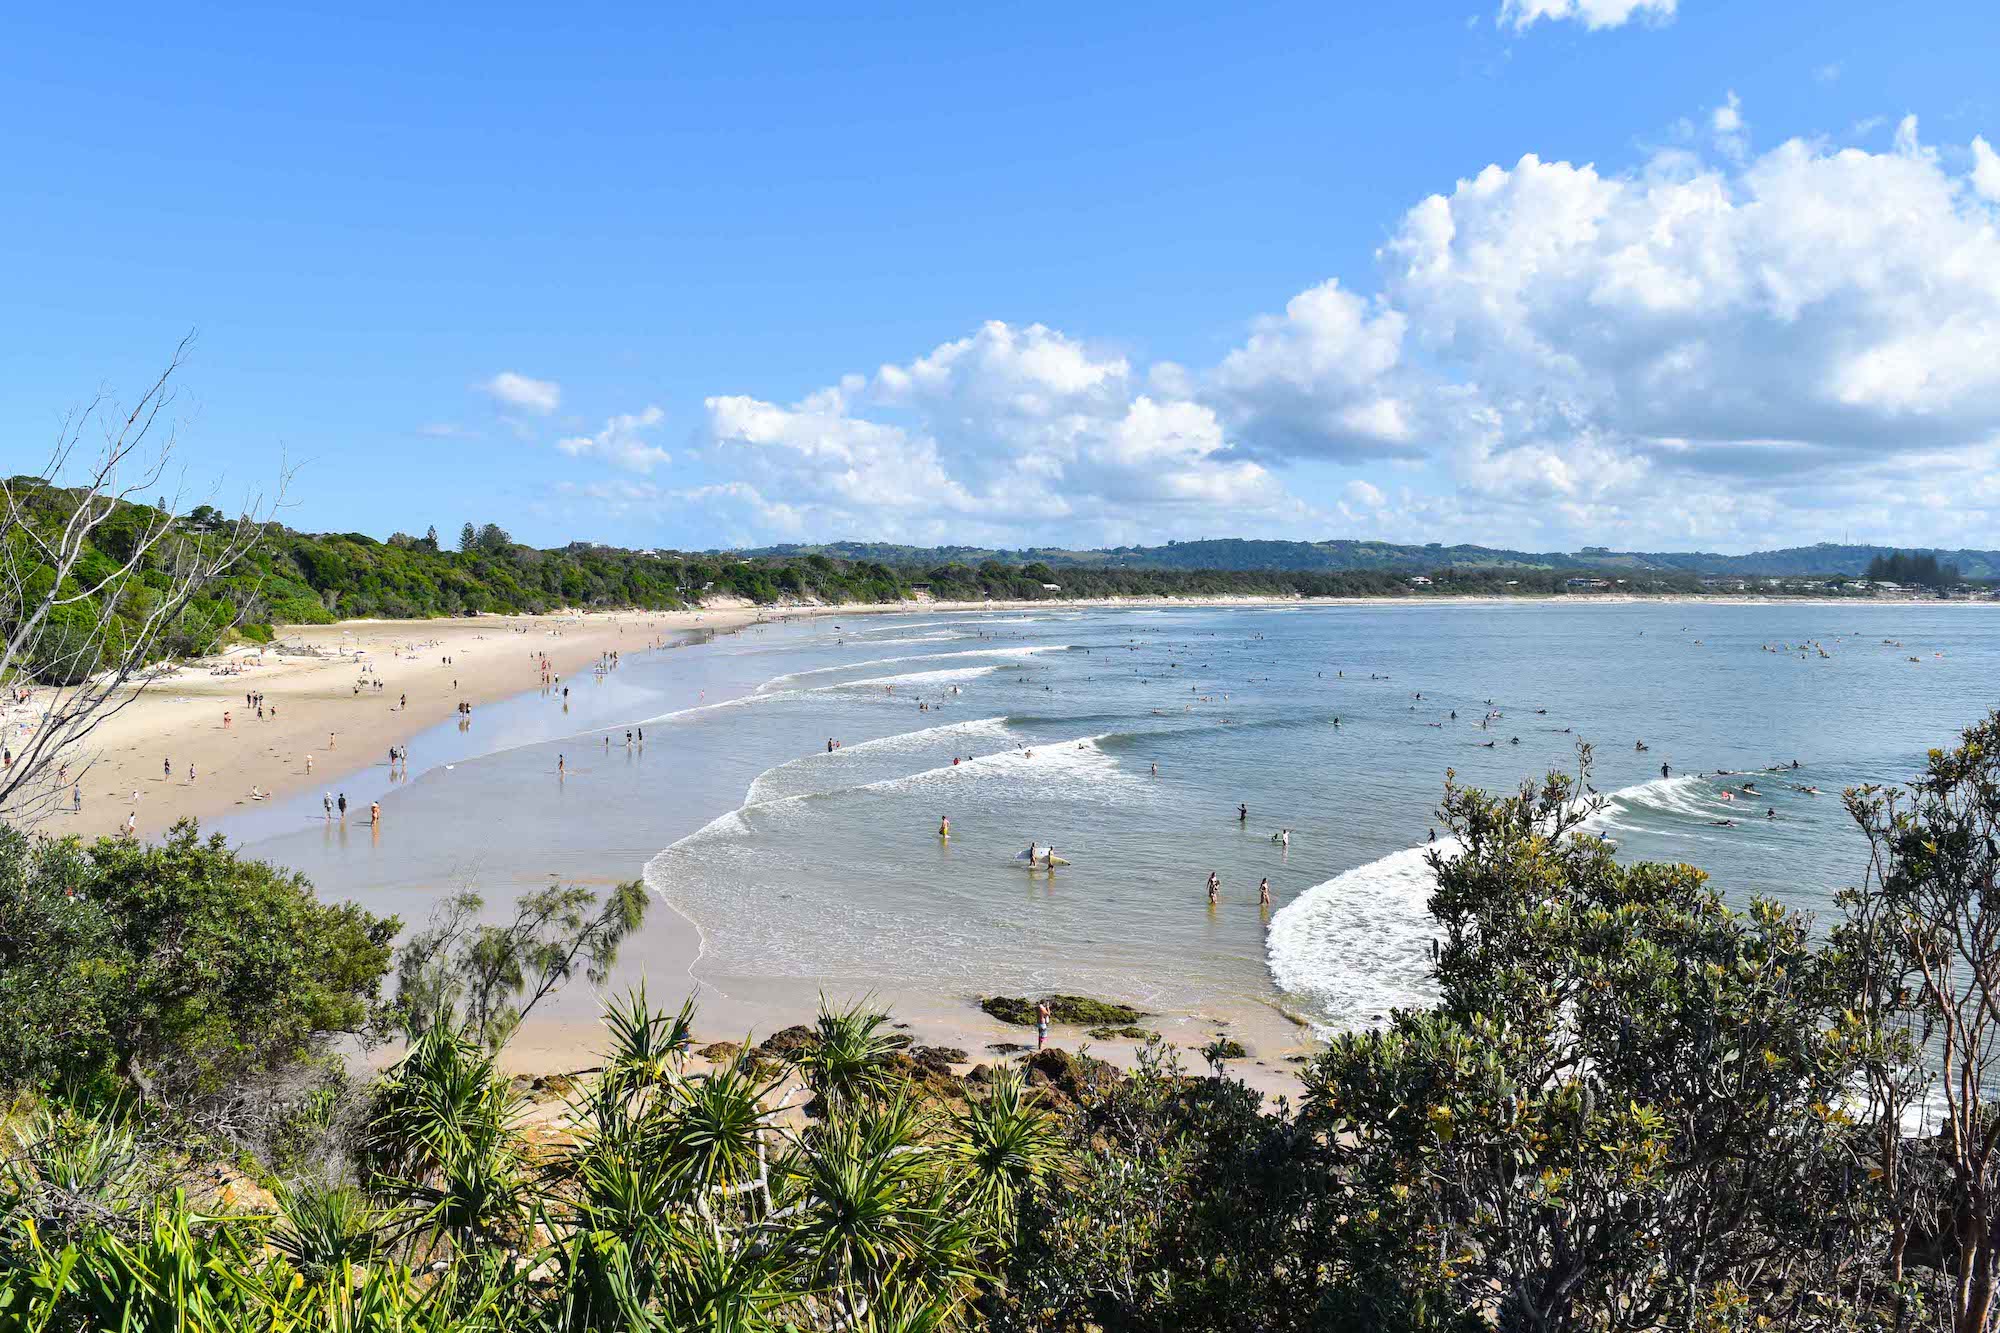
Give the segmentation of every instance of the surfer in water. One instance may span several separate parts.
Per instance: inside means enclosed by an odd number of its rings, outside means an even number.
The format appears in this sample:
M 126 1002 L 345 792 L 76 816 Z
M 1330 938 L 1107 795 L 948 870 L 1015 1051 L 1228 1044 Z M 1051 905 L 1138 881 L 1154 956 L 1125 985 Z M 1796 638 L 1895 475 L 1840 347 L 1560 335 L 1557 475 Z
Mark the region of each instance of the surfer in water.
M 1032 839 L 1023 858 L 1032 866 L 1036 859 L 1038 847 Z
M 1667 763 L 1662 763 L 1660 772 L 1663 779 L 1671 777 L 1670 768 Z

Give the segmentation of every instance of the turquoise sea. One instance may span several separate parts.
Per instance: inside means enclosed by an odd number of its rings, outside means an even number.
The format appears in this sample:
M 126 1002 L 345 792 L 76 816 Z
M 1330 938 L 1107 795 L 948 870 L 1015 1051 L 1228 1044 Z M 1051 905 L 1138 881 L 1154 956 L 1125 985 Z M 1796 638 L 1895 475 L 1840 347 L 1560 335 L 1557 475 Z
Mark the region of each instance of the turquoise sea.
M 385 792 L 383 829 L 328 827 L 313 797 L 224 825 L 255 853 L 303 869 L 322 890 L 419 921 L 458 883 L 475 883 L 496 902 L 556 878 L 601 882 L 641 875 L 665 904 L 625 961 L 660 996 L 698 984 L 707 995 L 794 1006 L 813 991 L 879 993 L 947 1015 L 980 994 L 1060 989 L 1123 999 L 1163 1015 L 1290 1010 L 1321 1030 L 1366 1024 L 1427 994 L 1426 844 L 1446 769 L 1475 785 L 1507 789 L 1552 767 L 1573 768 L 1579 739 L 1596 747 L 1592 785 L 1610 801 L 1596 825 L 1628 858 L 1691 860 L 1736 898 L 1765 893 L 1823 916 L 1863 867 L 1863 845 L 1839 801 L 1844 786 L 1901 780 L 2000 699 L 2000 616 L 1989 606 L 1553 603 L 1145 609 L 822 617 L 624 655 L 617 668 L 478 712 L 411 741 L 413 779 L 390 784 L 385 766 L 350 780 L 350 801 Z M 1031 872 L 1016 859 L 1032 839 L 1070 864 Z

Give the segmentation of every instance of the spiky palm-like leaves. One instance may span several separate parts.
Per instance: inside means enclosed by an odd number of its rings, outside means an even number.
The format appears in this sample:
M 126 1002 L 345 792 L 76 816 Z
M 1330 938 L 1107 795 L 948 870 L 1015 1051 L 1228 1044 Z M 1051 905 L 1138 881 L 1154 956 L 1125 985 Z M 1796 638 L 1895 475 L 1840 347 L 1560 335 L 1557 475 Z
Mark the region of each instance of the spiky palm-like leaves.
M 432 1246 L 446 1237 L 458 1246 L 509 1237 L 522 1220 L 531 1196 L 518 1124 L 525 1106 L 482 1045 L 463 1032 L 438 1026 L 423 1034 L 379 1083 L 362 1150 L 373 1190 L 405 1210 L 404 1233 L 424 1236 Z
M 963 1326 L 985 1257 L 1015 1199 L 1043 1175 L 1040 1114 L 1012 1079 L 957 1117 L 942 1117 L 913 1101 L 896 1074 L 882 1018 L 859 1010 L 825 1014 L 805 1063 L 828 1119 L 799 1129 L 777 1124 L 775 1090 L 747 1054 L 699 1075 L 683 1066 L 692 1011 L 653 1012 L 640 993 L 615 1008 L 605 1074 L 576 1095 L 573 1146 L 554 1158 L 533 1159 L 519 1132 L 521 1105 L 479 1040 L 443 1025 L 425 1033 L 375 1085 L 359 1157 L 367 1192 L 340 1185 L 304 1185 L 282 1195 L 278 1217 L 205 1218 L 151 1184 L 121 1185 L 144 1152 L 114 1125 L 47 1123 L 9 1154 L 0 1185 L 15 1200 L 47 1179 L 95 1198 L 120 1199 L 114 1224 L 70 1230 L 49 1244 L 25 1211 L 20 1235 L 0 1237 L 0 1329 L 118 1326 L 139 1330 L 214 1327 L 273 1333 L 482 1333 L 694 1328 L 739 1333 L 818 1328 L 853 1333 L 934 1333 Z
M 888 1015 L 859 1003 L 844 1010 L 834 1011 L 822 1003 L 811 1038 L 797 1060 L 812 1092 L 829 1103 L 852 1103 L 883 1095 L 897 1082 L 888 1061 L 899 1045 L 887 1030 Z
M 795 1255 L 809 1286 L 836 1293 L 855 1310 L 907 1289 L 947 1298 L 977 1278 L 972 1221 L 952 1202 L 935 1146 L 937 1123 L 903 1094 L 878 1104 L 852 1109 L 804 1133 L 787 1156 L 781 1176 L 787 1248 Z
M 604 1019 L 611 1041 L 606 1063 L 607 1073 L 622 1082 L 637 1087 L 659 1086 L 679 1077 L 691 1042 L 695 1010 L 692 997 L 674 1014 L 650 1008 L 643 983 L 606 1008 Z
M 985 1096 L 973 1099 L 954 1118 L 953 1132 L 946 1146 L 955 1168 L 957 1197 L 998 1242 L 1010 1240 L 1021 1197 L 1058 1174 L 1065 1160 L 1063 1139 L 1053 1117 L 1035 1103 L 1017 1068 L 1003 1066 L 996 1071 Z
M 307 1281 L 316 1282 L 334 1272 L 371 1260 L 380 1247 L 379 1216 L 359 1189 L 352 1186 L 309 1182 L 280 1194 L 280 1218 L 266 1239 L 271 1248 L 286 1258 Z

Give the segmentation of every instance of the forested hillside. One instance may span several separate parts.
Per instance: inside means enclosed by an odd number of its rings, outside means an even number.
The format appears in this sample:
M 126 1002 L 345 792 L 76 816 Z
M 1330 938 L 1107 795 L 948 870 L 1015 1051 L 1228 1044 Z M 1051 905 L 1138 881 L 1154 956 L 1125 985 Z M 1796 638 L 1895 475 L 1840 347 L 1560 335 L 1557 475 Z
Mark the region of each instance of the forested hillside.
M 967 548 L 928 549 L 851 543 L 742 552 L 635 551 L 579 542 L 548 551 L 521 544 L 496 525 L 463 525 L 455 539 L 394 533 L 383 541 L 362 533 L 310 534 L 267 523 L 243 558 L 197 594 L 147 646 L 149 656 L 188 656 L 210 651 L 232 633 L 263 642 L 278 624 L 608 608 L 668 609 L 719 597 L 739 597 L 755 604 L 889 602 L 906 598 L 1032 600 L 1110 597 L 1259 595 L 1308 597 L 1408 595 L 1415 575 L 1430 594 L 1532 596 L 1560 593 L 1579 574 L 1615 574 L 1622 593 L 1699 592 L 1703 574 L 1718 560 L 1753 566 L 1760 557 L 1624 556 L 1598 550 L 1538 555 L 1473 547 L 1402 547 L 1377 543 L 1197 542 L 1093 552 L 1018 552 L 1008 560 Z M 63 588 L 84 593 L 110 578 L 106 593 L 54 609 L 55 635 L 44 636 L 34 672 L 45 679 L 86 675 L 92 658 L 68 650 L 109 609 L 111 650 L 166 596 L 178 561 L 241 536 L 232 520 L 204 505 L 175 522 L 168 541 L 146 544 L 161 511 L 144 505 L 121 505 L 89 533 L 89 547 Z M 51 535 L 67 521 L 78 496 L 28 477 L 8 482 L 27 522 L 8 530 L 10 567 L 28 570 L 20 606 L 33 606 L 54 582 L 54 570 L 40 564 L 29 529 Z M 1972 579 L 2000 569 L 2000 553 L 1960 551 L 1946 560 L 1841 546 L 1818 564 L 1855 565 L 1854 576 L 1890 569 L 1959 570 Z M 1769 572 L 1797 574 L 1810 560 L 1775 561 Z M 21 613 L 0 602 L 0 630 Z
M 745 553 L 760 556 L 793 557 L 810 553 L 874 561 L 897 568 L 991 561 L 1018 564 L 1038 561 L 1054 567 L 1309 571 L 1381 571 L 1428 574 L 1440 568 L 1612 572 L 1747 577 L 1865 577 L 1873 561 L 1895 555 L 1895 547 L 1825 544 L 1732 555 L 1703 552 L 1623 552 L 1589 546 L 1575 552 L 1532 552 L 1472 545 L 1411 544 L 1350 540 L 1312 542 L 1251 540 L 1231 538 L 1092 550 L 1037 548 L 1014 550 L 967 547 L 924 548 L 864 542 L 772 546 Z M 2000 550 L 1941 550 L 1926 552 L 1970 579 L 2000 579 Z

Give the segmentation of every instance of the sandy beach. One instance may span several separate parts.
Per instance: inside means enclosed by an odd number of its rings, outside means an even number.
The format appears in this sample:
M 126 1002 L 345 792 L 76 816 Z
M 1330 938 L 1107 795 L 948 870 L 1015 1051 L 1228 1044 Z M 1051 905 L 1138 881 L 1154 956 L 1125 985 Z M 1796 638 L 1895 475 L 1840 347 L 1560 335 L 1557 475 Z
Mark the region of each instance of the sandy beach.
M 88 838 L 119 831 L 130 814 L 141 837 L 156 836 L 182 817 L 206 819 L 255 803 L 337 786 L 343 776 L 382 757 L 389 748 L 450 717 L 461 702 L 476 708 L 539 687 L 541 654 L 562 677 L 590 668 L 601 655 L 699 631 L 727 632 L 759 621 L 904 612 L 1047 609 L 1047 602 L 950 602 L 920 600 L 895 604 L 761 607 L 720 603 L 682 612 L 623 611 L 402 621 L 366 620 L 282 628 L 269 646 L 241 645 L 221 655 L 186 663 L 152 681 L 93 733 L 82 761 L 69 757 L 69 779 L 81 781 L 83 810 L 49 817 L 42 831 Z M 1639 601 L 1849 606 L 1855 602 L 1740 596 L 1646 598 L 1610 595 L 1553 599 L 1414 597 L 1311 599 L 1272 597 L 1074 599 L 1061 606 L 1441 606 L 1556 600 L 1616 606 Z M 6 712 L 6 730 L 16 734 L 37 705 L 31 700 Z M 253 692 L 264 695 L 264 717 L 245 702 Z
M 247 646 L 184 665 L 150 683 L 91 735 L 81 777 L 83 811 L 55 815 L 43 824 L 43 832 L 90 837 L 117 832 L 133 813 L 140 837 L 156 836 L 182 817 L 211 818 L 255 801 L 339 786 L 341 779 L 426 728 L 450 718 L 460 703 L 479 706 L 540 687 L 542 654 L 561 677 L 589 669 L 601 656 L 695 630 L 728 630 L 758 619 L 753 609 L 726 608 L 684 613 L 607 613 L 356 622 L 284 628 L 268 647 Z M 264 715 L 245 701 L 252 693 L 263 695 Z M 11 732 L 34 703 L 8 719 Z

